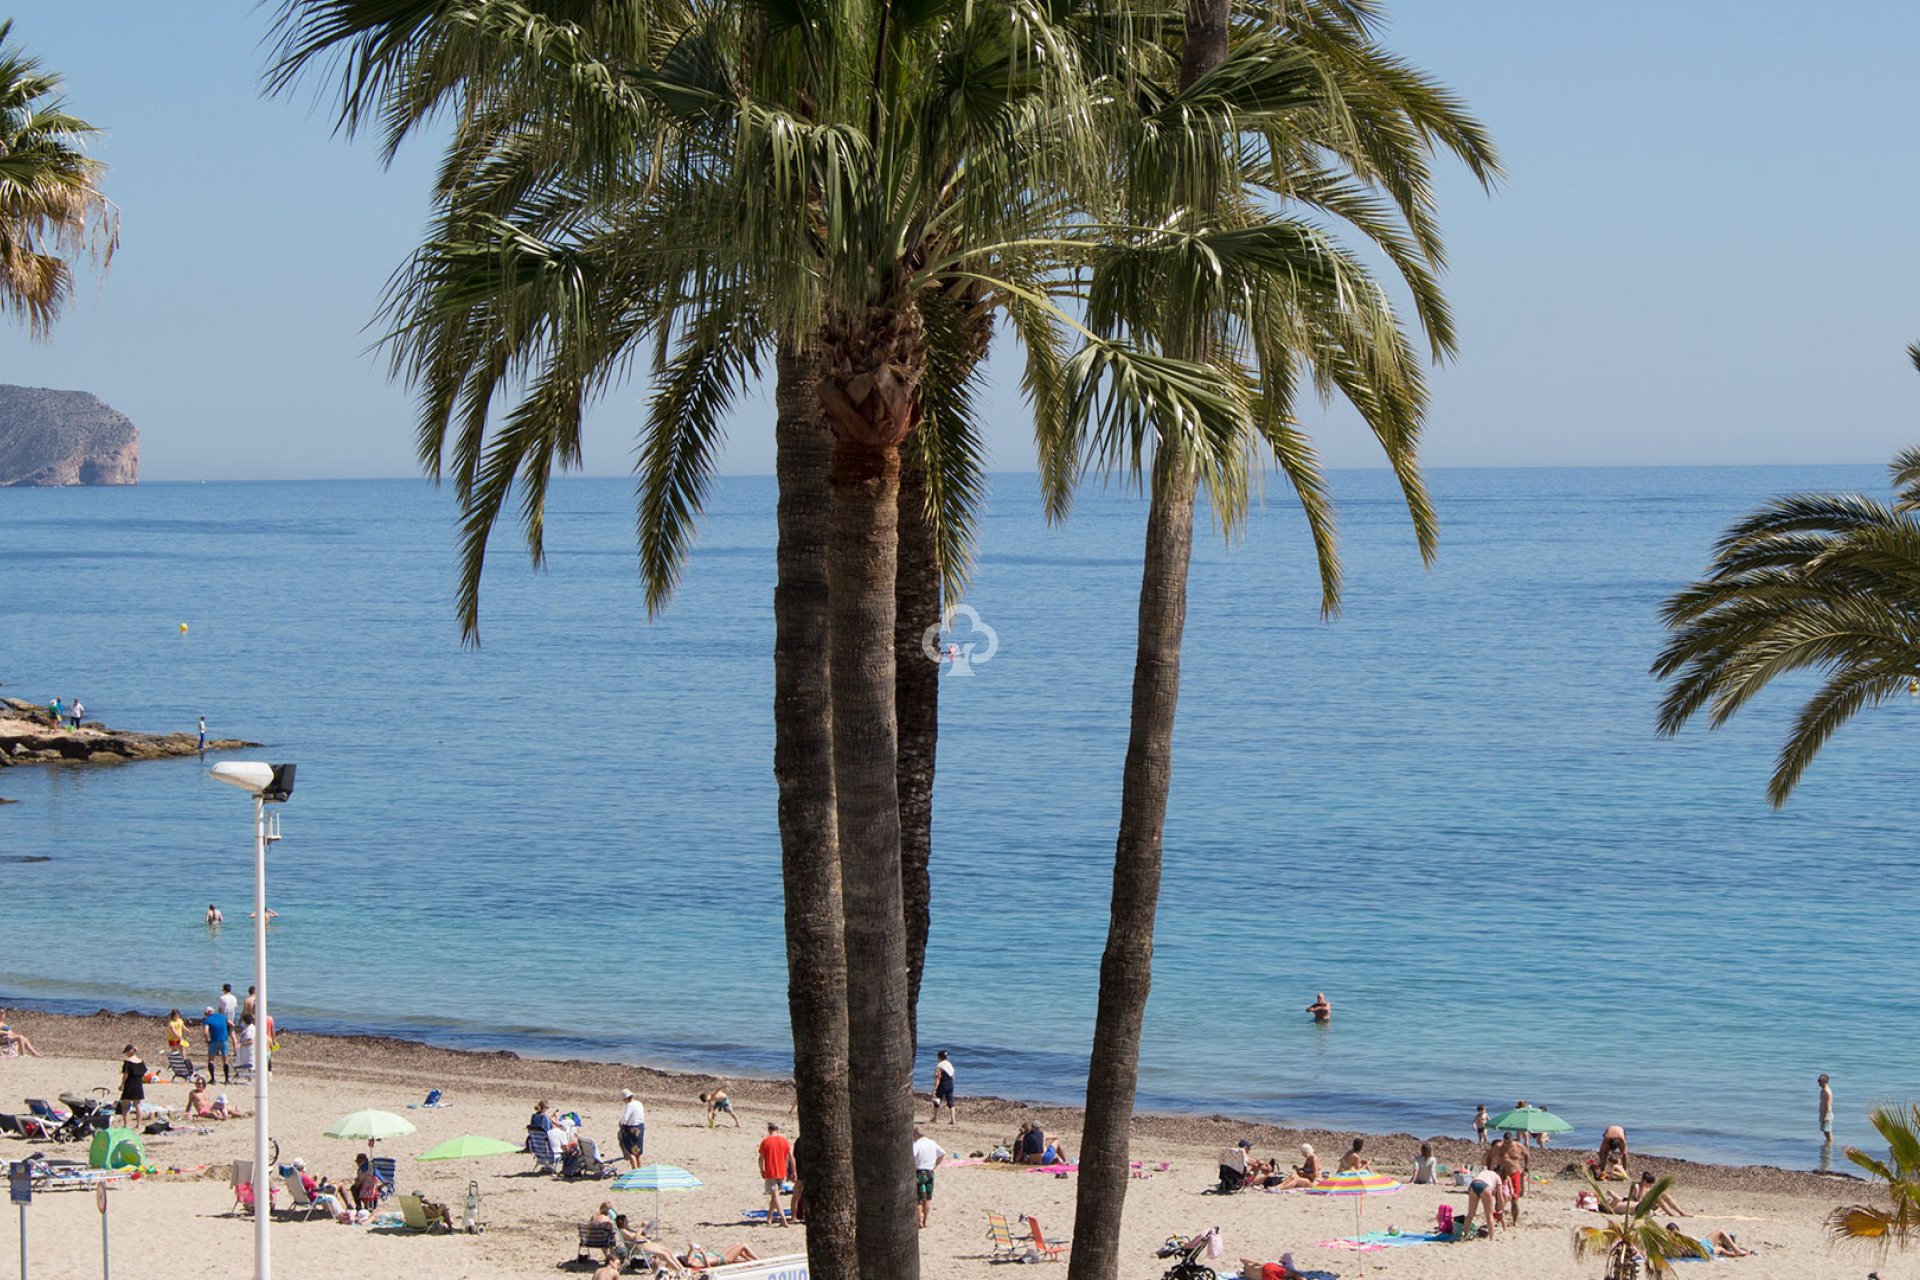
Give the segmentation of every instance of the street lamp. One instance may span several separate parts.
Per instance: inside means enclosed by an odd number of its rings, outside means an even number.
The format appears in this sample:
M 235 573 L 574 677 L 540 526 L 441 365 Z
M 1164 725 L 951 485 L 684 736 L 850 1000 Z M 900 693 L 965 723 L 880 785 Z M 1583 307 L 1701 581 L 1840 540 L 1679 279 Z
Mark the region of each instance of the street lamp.
M 223 762 L 212 767 L 213 778 L 248 791 L 254 797 L 255 869 L 255 1040 L 254 1063 L 255 1095 L 255 1156 L 253 1180 L 256 1254 L 254 1280 L 269 1280 L 271 1272 L 268 1227 L 271 1217 L 268 1105 L 270 1042 L 267 1032 L 268 1002 L 266 951 L 266 846 L 280 837 L 277 813 L 269 829 L 265 805 L 289 800 L 294 784 L 296 765 L 249 762 Z

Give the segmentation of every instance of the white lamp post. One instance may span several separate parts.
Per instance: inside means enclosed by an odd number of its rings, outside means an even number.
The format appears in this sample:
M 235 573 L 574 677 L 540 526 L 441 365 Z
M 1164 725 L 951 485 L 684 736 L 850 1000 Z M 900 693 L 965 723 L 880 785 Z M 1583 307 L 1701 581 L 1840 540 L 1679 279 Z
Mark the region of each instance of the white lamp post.
M 254 797 L 255 866 L 255 1037 L 254 1060 L 255 1096 L 255 1155 L 253 1181 L 256 1254 L 254 1280 L 269 1280 L 271 1272 L 268 1228 L 271 1216 L 268 1103 L 270 1044 L 267 1034 L 268 1000 L 266 949 L 266 847 L 270 839 L 278 839 L 277 816 L 270 834 L 264 805 L 286 802 L 293 788 L 296 765 L 249 762 L 223 762 L 212 767 L 213 778 L 248 791 Z

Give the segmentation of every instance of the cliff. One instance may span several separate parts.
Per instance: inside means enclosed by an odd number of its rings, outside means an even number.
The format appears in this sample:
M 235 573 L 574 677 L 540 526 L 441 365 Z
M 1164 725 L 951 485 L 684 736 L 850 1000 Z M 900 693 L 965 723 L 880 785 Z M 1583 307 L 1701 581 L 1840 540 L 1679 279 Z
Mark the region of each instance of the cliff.
M 129 485 L 137 483 L 138 430 L 128 418 L 87 392 L 0 385 L 0 486 Z

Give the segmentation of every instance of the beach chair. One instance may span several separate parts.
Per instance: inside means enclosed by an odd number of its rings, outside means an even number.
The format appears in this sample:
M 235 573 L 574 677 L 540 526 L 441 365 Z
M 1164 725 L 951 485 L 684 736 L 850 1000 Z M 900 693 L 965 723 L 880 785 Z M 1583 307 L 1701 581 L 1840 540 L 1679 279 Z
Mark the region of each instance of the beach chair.
M 34 1141 L 55 1141 L 59 1125 L 37 1116 L 28 1114 L 14 1116 L 21 1137 Z
M 321 1208 L 320 1201 L 309 1196 L 303 1183 L 297 1175 L 297 1171 L 288 1171 L 284 1178 L 284 1184 L 290 1196 L 290 1203 L 286 1211 L 288 1217 L 292 1217 L 294 1213 L 299 1213 L 302 1221 L 310 1219 L 313 1213 Z
M 230 1180 L 234 1198 L 226 1216 L 244 1215 L 254 1209 L 253 1166 L 252 1161 L 235 1159 L 232 1164 Z
M 997 1259 L 1017 1260 L 1022 1250 L 1014 1238 L 1009 1222 L 1004 1215 L 988 1211 L 985 1216 L 988 1222 L 992 1258 Z
M 171 1076 L 170 1082 L 191 1081 L 197 1073 L 192 1061 L 182 1048 L 173 1048 L 168 1050 L 167 1061 Z
M 370 1162 L 381 1185 L 381 1198 L 390 1197 L 396 1193 L 397 1167 L 396 1159 L 392 1157 L 376 1157 Z
M 1041 1225 L 1036 1218 L 1029 1215 L 1024 1218 L 1030 1232 L 1032 1249 L 1039 1254 L 1041 1258 L 1051 1261 L 1060 1261 L 1063 1253 L 1070 1245 L 1069 1241 L 1048 1242 L 1044 1236 Z
M 622 1166 L 620 1161 L 608 1159 L 602 1155 L 593 1139 L 581 1136 L 577 1141 L 578 1176 L 597 1179 L 607 1176 L 609 1172 L 617 1172 Z
M 399 1205 L 405 1227 L 410 1231 L 417 1233 L 430 1234 L 436 1230 L 450 1230 L 446 1223 L 438 1218 L 429 1219 L 426 1215 L 419 1196 L 410 1194 L 399 1197 Z
M 53 1107 L 44 1099 L 27 1098 L 25 1101 L 31 1114 L 35 1117 L 57 1127 L 69 1119 L 69 1113 L 61 1111 Z
M 593 1263 L 592 1250 L 600 1250 L 602 1262 L 611 1256 L 617 1242 L 617 1234 L 614 1227 L 607 1223 L 590 1223 L 578 1225 L 578 1251 L 576 1262 Z
M 529 1133 L 528 1149 L 536 1161 L 535 1172 L 559 1175 L 560 1171 L 560 1162 L 554 1151 L 549 1135 L 546 1131 L 534 1130 Z

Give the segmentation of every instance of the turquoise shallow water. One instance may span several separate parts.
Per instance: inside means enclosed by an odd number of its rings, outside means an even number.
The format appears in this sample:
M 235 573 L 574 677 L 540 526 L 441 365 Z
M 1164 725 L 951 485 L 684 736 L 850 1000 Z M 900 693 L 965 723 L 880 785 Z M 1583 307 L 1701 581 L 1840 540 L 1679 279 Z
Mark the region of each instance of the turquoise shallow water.
M 1793 487 L 1880 487 L 1864 468 L 1437 471 L 1442 559 L 1424 573 L 1383 473 L 1337 474 L 1349 578 L 1345 615 L 1321 623 L 1299 519 L 1278 490 L 1235 547 L 1204 540 L 1196 560 L 1143 1102 L 1364 1128 L 1463 1133 L 1474 1106 L 1529 1098 L 1571 1118 L 1583 1142 L 1617 1118 L 1647 1147 L 1712 1158 L 1815 1165 L 1814 1075 L 1834 1075 L 1842 1142 L 1866 1139 L 1865 1105 L 1918 1090 L 1910 1054 L 1920 999 L 1911 735 L 1920 700 L 1873 711 L 1835 740 L 1785 813 L 1766 809 L 1763 777 L 1792 703 L 1783 692 L 1719 734 L 1653 738 L 1655 603 L 1703 563 L 1714 534 L 1762 498 Z M 772 481 L 741 477 L 719 485 L 680 599 L 649 624 L 634 571 L 629 485 L 616 479 L 562 482 L 550 506 L 550 570 L 533 575 L 506 538 L 496 545 L 479 652 L 456 643 L 451 499 L 414 482 L 152 485 L 126 490 L 0 491 L 0 677 L 14 696 L 78 695 L 110 724 L 252 736 L 301 768 L 273 865 L 275 1003 L 288 1027 L 379 1029 L 452 1043 L 781 1071 L 786 1055 L 771 738 Z M 944 688 L 936 840 L 936 914 L 921 1025 L 959 1061 L 962 1090 L 1076 1101 L 1083 1086 L 1124 748 L 1142 504 L 1120 493 L 1090 493 L 1064 528 L 1045 528 L 1029 476 L 997 477 L 972 602 L 1000 637 L 993 660 Z M 64 1008 L 193 1006 L 250 972 L 250 846 L 245 799 L 184 761 L 92 770 L 8 769 L 0 812 L 0 999 Z M 1299 1011 L 1322 988 L 1337 1005 L 1332 1029 L 1314 1029 Z M 211 899 L 239 923 L 210 938 L 199 919 Z

